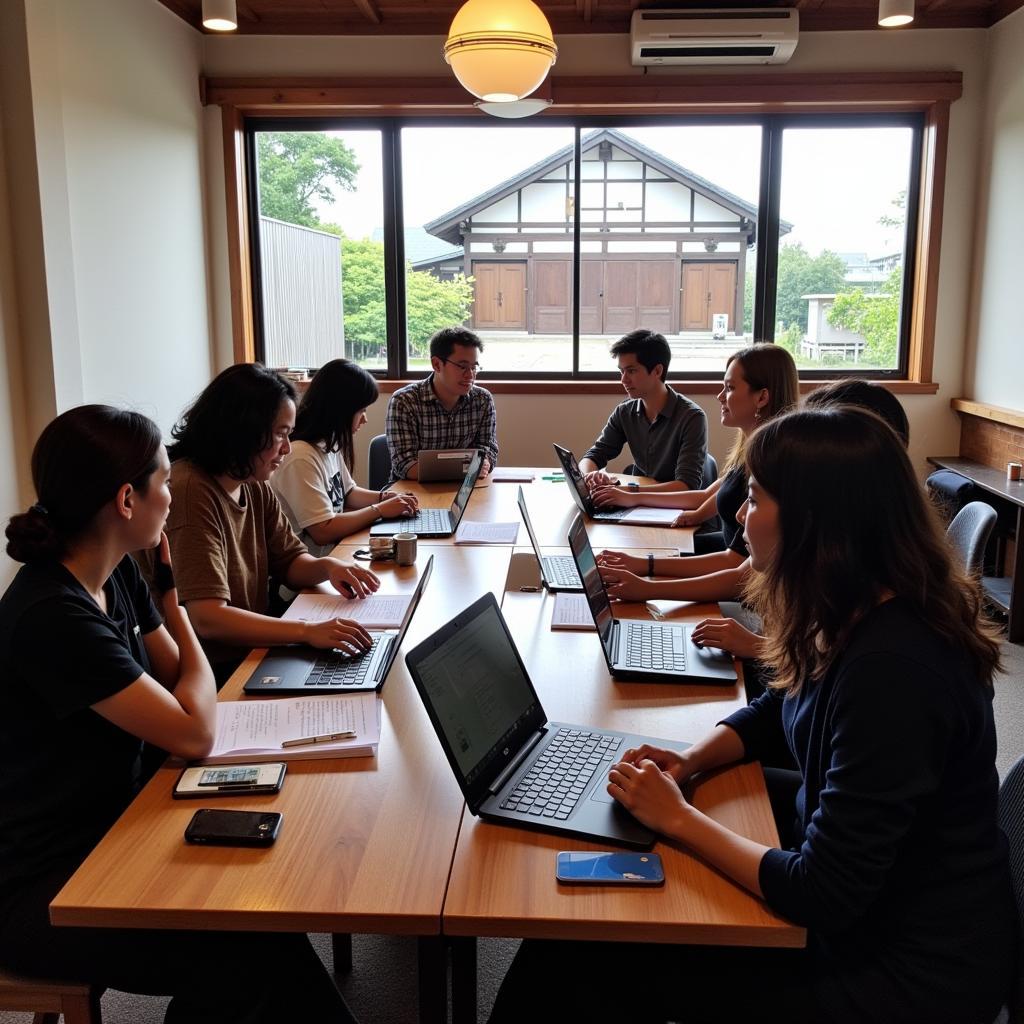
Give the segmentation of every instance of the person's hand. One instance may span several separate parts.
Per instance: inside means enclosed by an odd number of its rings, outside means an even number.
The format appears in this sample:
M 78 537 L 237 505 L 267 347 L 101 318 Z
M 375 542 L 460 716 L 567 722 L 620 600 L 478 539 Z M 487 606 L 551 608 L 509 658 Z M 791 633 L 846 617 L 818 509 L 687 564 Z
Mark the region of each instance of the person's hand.
M 647 558 L 625 554 L 620 552 L 605 550 L 598 555 L 596 560 L 599 567 L 604 568 L 624 569 L 638 575 L 647 569 Z
M 739 658 L 756 658 L 761 656 L 764 641 L 762 637 L 750 631 L 735 620 L 728 618 L 710 618 L 702 621 L 693 629 L 692 638 L 697 645 L 712 647 L 724 650 Z
M 656 747 L 649 744 L 644 744 L 637 748 L 629 748 L 622 754 L 621 761 L 628 764 L 639 765 L 641 761 L 648 760 L 653 762 L 661 771 L 666 772 L 681 786 L 688 780 L 693 773 L 685 756 L 677 751 L 665 748 Z
M 705 520 L 700 516 L 696 510 L 688 510 L 680 513 L 671 524 L 672 527 L 695 527 Z
M 609 598 L 621 601 L 643 601 L 651 597 L 651 583 L 626 570 L 601 566 L 599 570 Z
M 607 792 L 644 825 L 662 834 L 677 835 L 683 830 L 689 808 L 673 775 L 661 769 L 654 760 L 643 759 L 638 763 L 620 762 L 610 770 Z
M 618 507 L 631 507 L 640 503 L 641 497 L 639 493 L 622 488 L 606 484 L 602 484 L 592 489 L 591 495 L 595 505 L 599 507 L 609 506 Z
M 489 476 L 492 466 L 489 459 L 485 458 L 482 463 L 478 479 L 483 479 Z
M 305 622 L 303 636 L 304 642 L 316 648 L 325 649 L 337 648 L 348 654 L 356 654 L 368 651 L 372 644 L 372 640 L 369 634 L 359 623 L 352 620 L 335 618 L 318 622 Z
M 153 581 L 154 587 L 161 596 L 165 596 L 175 590 L 175 584 L 168 538 L 165 532 L 161 531 L 154 562 Z M 174 602 L 178 603 L 175 595 Z
M 585 474 L 584 479 L 589 490 L 593 492 L 597 487 L 602 486 L 615 485 L 618 481 L 602 470 L 596 470 L 589 473 Z
M 328 575 L 329 581 L 338 592 L 350 597 L 364 598 L 377 590 L 380 584 L 379 578 L 371 571 L 360 566 L 348 565 L 332 560 Z
M 409 493 L 397 494 L 388 490 L 383 496 L 384 500 L 375 503 L 380 514 L 385 518 L 412 517 L 418 512 L 418 499 L 416 495 Z

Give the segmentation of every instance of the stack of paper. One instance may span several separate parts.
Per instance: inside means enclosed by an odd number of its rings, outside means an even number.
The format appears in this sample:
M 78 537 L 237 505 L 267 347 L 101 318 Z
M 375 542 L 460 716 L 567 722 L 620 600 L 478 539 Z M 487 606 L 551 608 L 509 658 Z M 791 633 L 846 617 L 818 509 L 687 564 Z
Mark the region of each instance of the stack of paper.
M 654 526 L 659 525 L 670 526 L 681 513 L 681 509 L 661 508 L 645 506 L 637 506 L 629 510 L 619 522 L 634 525 L 649 525 Z
M 217 731 L 214 748 L 202 763 L 214 764 L 341 757 L 372 756 L 376 754 L 380 738 L 380 703 L 375 692 L 318 697 L 302 696 L 284 699 L 228 701 L 217 704 Z M 343 739 L 313 742 L 314 738 L 348 732 L 355 734 Z M 308 743 L 283 747 L 283 742 L 307 739 Z
M 595 631 L 596 627 L 585 594 L 577 592 L 560 592 L 555 593 L 555 598 L 551 626 L 552 630 L 586 630 Z
M 285 619 L 318 622 L 338 618 L 353 620 L 368 629 L 392 629 L 400 626 L 412 598 L 411 594 L 374 595 L 361 599 L 350 598 L 319 592 L 301 593 L 281 617 Z
M 495 482 L 532 482 L 535 478 L 535 472 L 527 468 L 505 467 L 499 467 L 490 474 L 491 479 Z
M 463 520 L 460 524 L 455 536 L 455 544 L 491 544 L 512 545 L 516 543 L 520 522 L 478 522 Z

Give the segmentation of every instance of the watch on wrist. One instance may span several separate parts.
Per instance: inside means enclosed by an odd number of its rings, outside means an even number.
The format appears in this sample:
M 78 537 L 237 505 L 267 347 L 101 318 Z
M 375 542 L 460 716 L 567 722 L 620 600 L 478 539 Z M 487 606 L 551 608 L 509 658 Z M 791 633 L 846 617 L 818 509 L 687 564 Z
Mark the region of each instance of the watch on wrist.
M 648 577 L 654 577 L 654 554 L 650 552 L 647 554 L 648 570 Z

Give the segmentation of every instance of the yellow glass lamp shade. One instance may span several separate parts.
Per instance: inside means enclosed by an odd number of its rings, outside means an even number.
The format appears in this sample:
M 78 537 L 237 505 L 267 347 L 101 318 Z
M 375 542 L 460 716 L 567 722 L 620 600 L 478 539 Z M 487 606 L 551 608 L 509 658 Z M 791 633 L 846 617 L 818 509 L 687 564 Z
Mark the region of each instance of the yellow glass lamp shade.
M 444 49 L 444 56 L 459 82 L 472 94 L 487 102 L 512 102 L 527 96 L 540 86 L 557 57 L 557 51 L 548 22 L 540 8 L 530 0 L 468 0 L 454 17 Z

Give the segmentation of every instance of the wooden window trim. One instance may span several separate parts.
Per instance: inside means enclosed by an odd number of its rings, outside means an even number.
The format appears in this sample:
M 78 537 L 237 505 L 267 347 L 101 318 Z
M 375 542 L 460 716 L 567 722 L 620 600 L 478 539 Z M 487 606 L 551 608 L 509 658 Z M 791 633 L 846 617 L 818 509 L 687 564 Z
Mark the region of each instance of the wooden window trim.
M 864 73 L 836 74 L 804 73 L 552 78 L 548 86 L 554 105 L 550 116 L 538 115 L 537 123 L 560 116 L 601 116 L 814 113 L 819 114 L 920 111 L 924 114 L 917 238 L 907 380 L 890 382 L 899 393 L 935 393 L 939 387 L 933 380 L 934 342 L 950 105 L 963 94 L 961 72 Z M 296 117 L 371 116 L 486 118 L 468 103 L 465 91 L 451 78 L 201 78 L 201 102 L 222 107 L 233 355 L 238 363 L 256 358 L 244 154 L 245 118 L 252 116 Z M 485 381 L 495 393 L 618 393 L 617 383 L 578 381 Z M 694 393 L 712 392 L 713 387 L 705 381 L 686 385 Z

